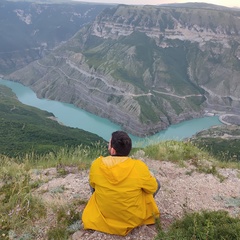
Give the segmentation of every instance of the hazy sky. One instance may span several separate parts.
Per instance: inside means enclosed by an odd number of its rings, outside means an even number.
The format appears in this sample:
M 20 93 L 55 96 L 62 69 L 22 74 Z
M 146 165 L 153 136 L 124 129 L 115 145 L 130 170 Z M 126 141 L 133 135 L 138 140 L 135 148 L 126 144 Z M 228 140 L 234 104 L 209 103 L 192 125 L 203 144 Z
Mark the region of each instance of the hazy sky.
M 167 3 L 177 3 L 194 2 L 200 2 L 202 1 L 192 0 L 187 1 L 185 0 L 86 0 L 82 0 L 84 2 L 109 3 L 113 3 L 132 4 L 140 4 L 157 5 Z M 240 7 L 240 0 L 205 0 L 203 2 L 230 7 Z M 74 0 L 77 1 L 81 1 L 79 0 Z

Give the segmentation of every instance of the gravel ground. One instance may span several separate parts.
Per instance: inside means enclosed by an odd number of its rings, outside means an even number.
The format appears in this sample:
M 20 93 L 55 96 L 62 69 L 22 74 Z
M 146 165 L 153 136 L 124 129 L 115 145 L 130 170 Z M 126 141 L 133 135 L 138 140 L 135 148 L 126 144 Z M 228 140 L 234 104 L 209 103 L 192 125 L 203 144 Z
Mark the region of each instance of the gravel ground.
M 235 169 L 218 169 L 219 174 L 225 179 L 222 182 L 218 177 L 211 174 L 198 173 L 190 160 L 184 167 L 170 162 L 162 161 L 157 161 L 148 159 L 143 161 L 148 165 L 150 170 L 154 173 L 161 183 L 161 188 L 155 198 L 161 213 L 161 222 L 163 227 L 166 227 L 176 219 L 181 217 L 186 212 L 205 210 L 227 210 L 233 217 L 240 216 L 240 171 Z M 88 182 L 88 170 L 80 171 L 73 168 L 66 169 L 68 174 L 59 178 L 55 168 L 32 174 L 35 177 L 47 182 L 37 189 L 36 193 L 40 193 L 43 199 L 49 203 L 60 204 L 68 203 L 78 198 L 87 201 L 91 195 Z M 124 237 L 106 234 L 100 232 L 88 230 L 79 230 L 74 233 L 72 237 L 73 240 L 123 240 L 131 240 L 135 239 L 140 240 L 144 240 L 153 239 L 156 235 L 156 230 L 154 225 L 150 226 L 142 226 L 135 229 L 128 235 Z M 48 226 L 53 222 L 54 217 L 50 214 L 45 221 L 49 221 Z M 85 207 L 82 205 L 76 210 L 80 211 Z M 44 237 L 39 237 L 39 239 L 44 239 Z

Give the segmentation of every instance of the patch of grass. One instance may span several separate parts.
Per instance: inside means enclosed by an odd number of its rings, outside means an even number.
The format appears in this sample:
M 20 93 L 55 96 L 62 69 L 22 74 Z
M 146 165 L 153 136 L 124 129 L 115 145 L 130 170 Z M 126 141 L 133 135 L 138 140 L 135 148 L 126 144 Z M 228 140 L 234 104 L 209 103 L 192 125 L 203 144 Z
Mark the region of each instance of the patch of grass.
M 191 164 L 195 166 L 197 171 L 201 173 L 210 174 L 211 174 L 218 177 L 221 182 L 225 180 L 225 177 L 218 172 L 217 169 L 217 165 L 216 167 L 217 162 L 212 162 L 206 161 L 199 159 L 192 159 L 191 162 Z
M 65 189 L 64 186 L 59 186 L 55 188 L 50 191 L 52 194 L 61 193 L 63 193 Z
M 186 161 L 195 167 L 195 171 L 207 174 L 211 174 L 218 177 L 222 182 L 225 178 L 217 171 L 217 167 L 220 163 L 213 157 L 206 152 L 203 151 L 190 142 L 176 141 L 171 140 L 169 141 L 164 141 L 157 144 L 151 145 L 144 148 L 145 154 L 152 159 L 168 161 L 172 162 L 177 163 L 181 166 L 185 165 Z M 186 174 L 191 175 L 193 170 L 190 172 L 186 172 Z
M 164 232 L 160 227 L 158 234 L 155 240 L 187 240 L 214 240 L 218 239 L 227 240 L 240 240 L 240 219 L 236 218 L 230 217 L 228 213 L 224 211 L 203 211 L 196 213 L 190 213 L 186 214 L 183 218 L 176 221 L 172 224 L 168 230 Z
M 76 202 L 71 204 L 72 205 L 55 206 L 56 221 L 56 225 L 50 229 L 47 233 L 48 239 L 69 239 L 69 236 L 78 230 L 81 229 L 81 220 L 80 222 L 81 217 L 81 213 L 77 211 L 76 212 L 76 207 L 79 203 L 77 200 Z
M 6 236 L 6 240 L 8 235 L 7 233 L 11 231 L 16 231 L 25 227 L 32 223 L 34 220 L 42 218 L 46 216 L 46 208 L 40 198 L 36 197 L 32 195 L 32 187 L 30 183 L 30 177 L 29 170 L 25 164 L 16 164 L 12 159 L 3 158 L 0 162 L 1 166 L 0 175 L 0 184 L 1 182 L 0 196 L 1 202 L 0 207 L 1 225 L 0 232 L 0 236 Z
M 49 230 L 47 234 L 47 236 L 49 240 L 54 239 L 58 239 L 67 240 L 69 236 L 69 235 L 64 228 L 61 227 L 63 226 L 58 226 L 54 228 Z
M 197 138 L 192 140 L 193 143 L 199 148 L 203 149 L 207 151 L 220 160 L 224 162 L 240 162 L 240 153 L 239 155 L 240 140 L 236 138 L 234 139 L 226 139 L 219 137 L 201 137 L 201 134 L 199 138 L 198 136 Z M 211 129 L 209 131 L 209 136 L 213 136 L 217 134 L 222 134 L 220 133 L 216 133 L 216 131 L 214 128 L 215 132 Z M 222 132 L 228 134 L 227 130 Z M 233 130 L 230 134 L 234 136 L 233 134 Z M 237 132 L 237 130 L 234 131 Z
M 107 155 L 107 145 L 103 146 L 101 142 L 96 142 L 89 146 L 81 145 L 74 147 L 62 147 L 57 151 L 53 151 L 49 153 L 40 155 L 33 152 L 30 154 L 26 154 L 24 158 L 21 158 L 21 161 L 30 165 L 30 167 L 39 168 L 45 168 L 56 167 L 59 175 L 65 175 L 69 172 L 64 168 L 67 166 L 75 166 L 82 170 L 89 168 L 92 161 L 96 158 L 102 155 Z
M 206 159 L 207 155 L 207 154 L 199 150 L 199 149 L 189 142 L 187 142 L 168 140 L 170 141 L 165 141 L 145 147 L 144 150 L 146 155 L 152 159 L 161 160 L 171 161 L 177 163 L 181 163 L 186 160 L 195 159 Z

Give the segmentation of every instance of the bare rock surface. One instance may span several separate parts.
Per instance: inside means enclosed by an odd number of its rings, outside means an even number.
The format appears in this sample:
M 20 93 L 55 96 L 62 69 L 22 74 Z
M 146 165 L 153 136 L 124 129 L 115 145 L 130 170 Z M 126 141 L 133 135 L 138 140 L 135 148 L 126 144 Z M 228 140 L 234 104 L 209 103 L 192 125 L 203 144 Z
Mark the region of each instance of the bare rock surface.
M 236 169 L 217 169 L 218 175 L 199 173 L 193 163 L 190 161 L 183 166 L 170 162 L 147 159 L 143 160 L 161 183 L 161 188 L 155 198 L 161 213 L 160 221 L 163 227 L 167 228 L 174 220 L 182 217 L 184 213 L 205 210 L 225 210 L 229 212 L 232 217 L 240 216 L 240 171 Z M 35 191 L 42 197 L 45 202 L 56 204 L 66 204 L 80 198 L 83 202 L 87 202 L 91 194 L 88 181 L 88 170 L 80 171 L 74 168 L 66 169 L 67 174 L 63 176 L 59 176 L 56 169 L 52 168 L 33 174 L 33 179 L 42 179 L 45 183 Z M 72 239 L 76 240 L 80 239 L 85 240 L 116 240 L 153 239 L 157 234 L 156 225 L 142 226 L 135 229 L 128 235 L 124 237 L 120 236 L 112 235 L 90 230 L 84 230 L 81 228 L 72 235 Z M 84 203 L 75 210 L 81 212 L 84 208 Z M 50 219 L 49 226 L 52 224 Z

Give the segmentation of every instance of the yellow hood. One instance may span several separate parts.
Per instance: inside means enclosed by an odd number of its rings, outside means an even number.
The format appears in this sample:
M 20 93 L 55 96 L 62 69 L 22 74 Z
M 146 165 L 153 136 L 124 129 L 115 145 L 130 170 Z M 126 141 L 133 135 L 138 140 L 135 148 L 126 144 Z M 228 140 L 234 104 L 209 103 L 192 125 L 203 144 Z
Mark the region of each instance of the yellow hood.
M 111 184 L 117 184 L 121 182 L 127 178 L 132 170 L 135 164 L 136 163 L 129 158 L 129 157 L 109 156 L 107 157 L 102 157 L 101 161 L 100 168 L 103 173 L 103 174 Z

